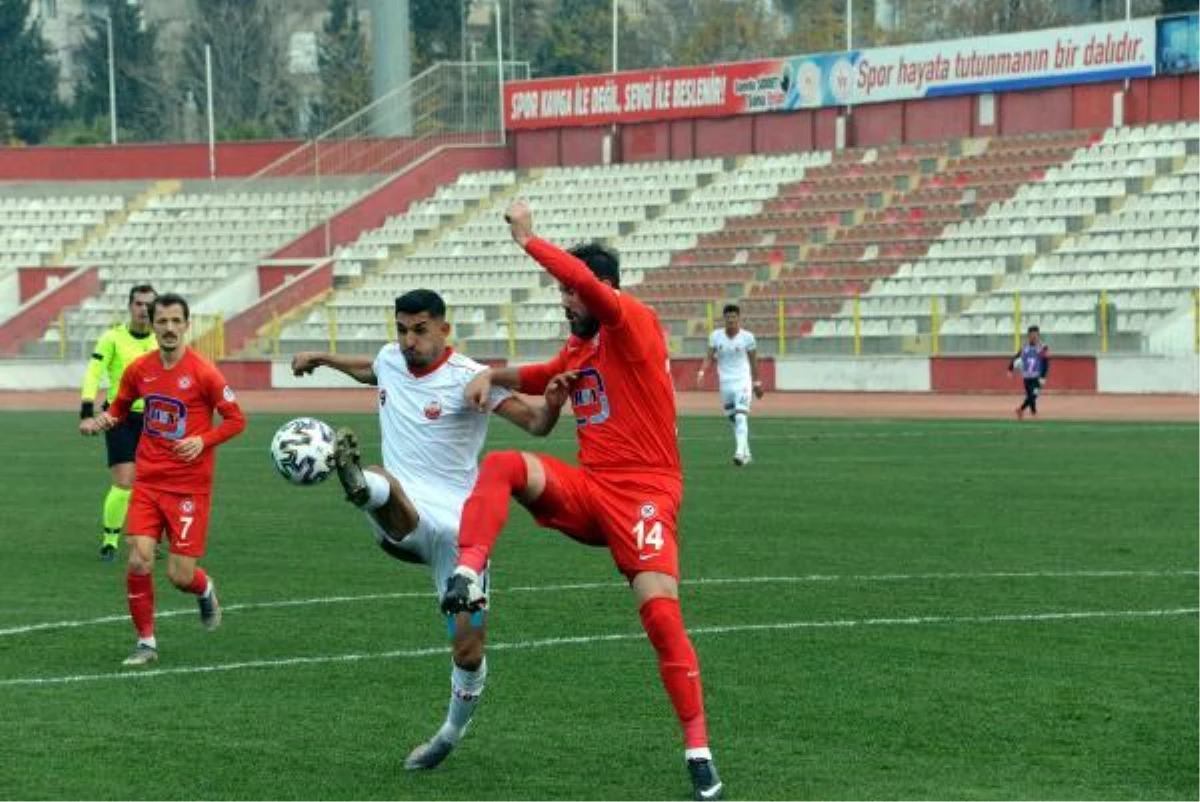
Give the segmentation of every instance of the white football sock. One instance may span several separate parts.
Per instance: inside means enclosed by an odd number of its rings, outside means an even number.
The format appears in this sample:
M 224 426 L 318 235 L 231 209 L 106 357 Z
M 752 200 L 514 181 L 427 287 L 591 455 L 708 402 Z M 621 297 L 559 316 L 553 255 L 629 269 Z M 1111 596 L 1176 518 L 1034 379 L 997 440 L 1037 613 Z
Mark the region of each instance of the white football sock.
M 486 657 L 477 671 L 469 672 L 454 665 L 452 673 L 452 691 L 446 720 L 438 732 L 439 736 L 448 741 L 457 744 L 465 732 L 484 689 L 487 675 Z
M 385 477 L 373 471 L 364 470 L 363 474 L 369 491 L 368 499 L 361 509 L 370 510 L 379 509 L 387 503 L 391 493 L 390 483 Z
M 137 641 L 138 645 L 144 645 L 150 648 L 155 649 L 157 648 L 156 638 L 154 635 L 149 637 L 143 638 L 139 637 Z
M 711 750 L 707 747 L 685 748 L 685 760 L 712 760 Z
M 748 440 L 748 417 L 743 413 L 736 413 L 734 417 L 734 425 L 737 453 L 744 455 L 749 453 Z

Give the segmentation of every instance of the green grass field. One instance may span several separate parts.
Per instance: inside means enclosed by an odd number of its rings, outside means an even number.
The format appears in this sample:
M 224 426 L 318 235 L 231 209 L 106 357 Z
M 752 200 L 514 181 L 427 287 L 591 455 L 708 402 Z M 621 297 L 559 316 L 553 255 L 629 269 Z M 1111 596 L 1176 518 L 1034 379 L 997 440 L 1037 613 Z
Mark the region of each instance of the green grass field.
M 756 463 L 741 471 L 728 464 L 733 442 L 724 420 L 692 417 L 680 423 L 688 483 L 682 525 L 685 616 L 701 658 L 712 742 L 730 799 L 1196 799 L 1198 795 L 1197 426 L 756 419 L 751 430 Z M 518 507 L 495 552 L 489 686 L 472 729 L 457 753 L 437 772 L 408 775 L 399 763 L 442 719 L 449 687 L 445 632 L 426 571 L 387 559 L 333 483 L 318 488 L 289 488 L 269 467 L 265 445 L 283 416 L 254 415 L 246 435 L 221 449 L 208 567 L 219 582 L 227 615 L 220 631 L 202 631 L 192 601 L 158 577 L 160 664 L 145 677 L 120 668 L 134 638 L 124 608 L 124 568 L 96 561 L 100 503 L 106 484 L 101 442 L 79 439 L 69 413 L 0 413 L 7 443 L 0 472 L 5 499 L 0 516 L 0 797 L 120 799 L 680 799 L 689 793 L 678 731 L 630 597 L 606 555 L 537 529 Z M 574 452 L 569 430 L 538 444 L 497 421 L 490 446 L 543 446 L 561 456 Z M 377 454 L 377 425 L 368 416 L 329 417 L 358 426 Z

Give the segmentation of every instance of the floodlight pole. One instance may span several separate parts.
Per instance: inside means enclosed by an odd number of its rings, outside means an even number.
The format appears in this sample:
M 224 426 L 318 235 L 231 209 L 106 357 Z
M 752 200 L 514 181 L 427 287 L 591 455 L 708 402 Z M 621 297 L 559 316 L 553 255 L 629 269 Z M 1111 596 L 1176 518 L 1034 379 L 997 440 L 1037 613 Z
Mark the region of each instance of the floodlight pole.
M 497 54 L 498 84 L 499 103 L 498 107 L 499 115 L 499 122 L 500 144 L 505 146 L 507 139 L 505 125 L 505 87 L 501 6 L 500 0 L 494 0 L 495 20 L 495 30 Z
M 113 30 L 111 11 L 105 15 L 107 39 L 108 77 L 110 122 L 110 140 L 113 145 L 118 144 L 118 127 L 116 98 L 115 65 Z
M 619 5 L 618 0 L 612 0 L 611 7 L 611 25 L 612 73 L 618 72 L 619 66 L 618 56 L 619 28 L 618 24 L 619 14 Z
M 213 94 L 211 44 L 205 44 L 206 100 L 206 111 L 208 135 L 208 149 L 210 180 L 216 180 L 216 163 Z

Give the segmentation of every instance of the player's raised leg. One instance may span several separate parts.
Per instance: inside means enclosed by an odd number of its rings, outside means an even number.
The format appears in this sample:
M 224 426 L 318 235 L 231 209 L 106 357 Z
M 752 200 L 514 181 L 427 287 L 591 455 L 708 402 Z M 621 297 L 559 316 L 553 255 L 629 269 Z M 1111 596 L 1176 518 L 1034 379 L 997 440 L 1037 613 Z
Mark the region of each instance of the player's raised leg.
M 391 555 L 406 561 L 414 561 L 407 556 L 394 553 L 392 547 L 418 527 L 421 516 L 397 479 L 381 466 L 362 467 L 357 436 L 350 428 L 342 427 L 337 430 L 335 457 L 338 477 L 349 501 L 370 515 L 387 536 L 379 544 Z
M 514 451 L 490 452 L 482 461 L 479 477 L 471 494 L 464 504 L 460 534 L 458 567 L 448 581 L 442 602 L 443 611 L 450 614 L 479 610 L 486 605 L 486 595 L 480 577 L 487 563 L 496 540 L 507 519 L 510 499 L 515 497 L 526 505 L 540 497 L 545 485 L 545 474 L 538 455 Z

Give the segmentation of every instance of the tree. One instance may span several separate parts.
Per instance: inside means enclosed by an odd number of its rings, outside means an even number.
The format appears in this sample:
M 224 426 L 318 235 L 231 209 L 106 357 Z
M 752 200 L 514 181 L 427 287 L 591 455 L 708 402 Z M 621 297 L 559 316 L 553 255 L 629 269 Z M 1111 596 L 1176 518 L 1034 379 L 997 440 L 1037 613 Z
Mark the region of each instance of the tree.
M 62 117 L 63 109 L 57 95 L 58 65 L 51 57 L 50 50 L 42 35 L 39 23 L 30 21 L 30 0 L 0 0 L 0 119 L 7 120 L 6 126 L 17 139 L 26 143 L 39 143 Z
M 758 59 L 774 55 L 778 37 L 778 18 L 772 19 L 764 0 L 743 0 L 734 4 L 721 0 L 696 0 L 696 18 L 698 22 L 682 39 L 676 50 L 675 57 L 680 64 L 701 64 Z
M 167 94 L 157 55 L 157 28 L 143 21 L 140 5 L 132 5 L 122 0 L 108 0 L 106 12 L 112 23 L 117 119 L 122 130 L 135 139 L 146 141 L 162 138 L 165 127 Z M 104 17 L 93 17 L 90 22 L 83 43 L 77 50 L 76 58 L 81 67 L 81 75 L 75 98 L 76 109 L 86 126 L 94 126 L 99 119 L 107 120 L 110 110 L 107 22 Z
M 413 57 L 413 76 L 439 61 L 468 60 L 462 44 L 462 36 L 465 6 L 470 0 L 410 0 L 410 33 Z
M 370 54 L 361 30 L 359 17 L 353 0 L 330 0 L 329 17 L 324 26 L 319 45 L 319 65 L 321 84 L 321 100 L 315 115 L 317 132 L 338 123 L 371 103 L 371 71 Z
M 212 46 L 214 117 L 219 133 L 222 129 L 255 133 L 263 137 L 294 136 L 298 127 L 280 39 L 282 28 L 276 24 L 283 14 L 279 0 L 193 0 L 194 7 L 183 50 L 182 87 L 176 102 L 182 103 L 188 91 L 196 98 L 205 98 L 205 44 Z
M 534 49 L 533 67 L 537 76 L 558 76 L 606 72 L 611 69 L 611 6 L 606 0 L 555 0 L 547 10 L 548 19 L 547 30 Z

